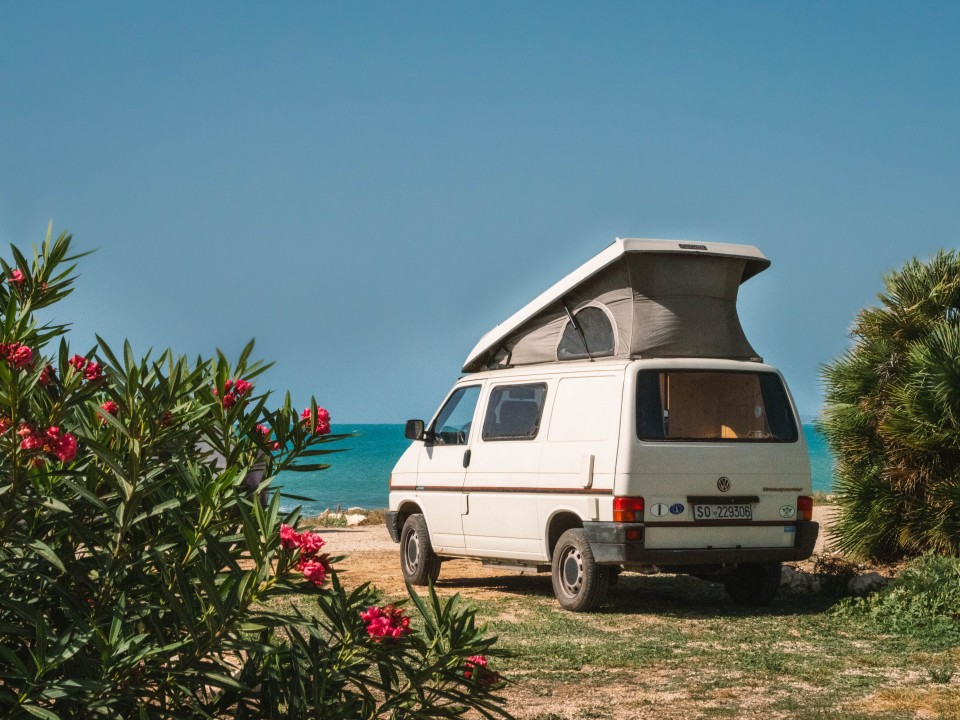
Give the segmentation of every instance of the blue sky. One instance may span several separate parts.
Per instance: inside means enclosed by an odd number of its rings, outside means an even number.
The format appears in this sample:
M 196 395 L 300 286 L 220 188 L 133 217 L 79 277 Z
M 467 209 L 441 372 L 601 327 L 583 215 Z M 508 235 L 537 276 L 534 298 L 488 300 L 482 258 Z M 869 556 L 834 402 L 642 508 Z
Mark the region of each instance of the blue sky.
M 0 244 L 40 241 L 48 222 L 73 233 L 78 248 L 98 251 L 82 262 L 79 288 L 57 315 L 74 323 L 73 342 L 81 348 L 98 332 L 110 341 L 208 355 L 218 347 L 233 355 L 253 336 L 260 356 L 277 362 L 262 383 L 304 402 L 314 393 L 338 422 L 397 422 L 433 412 L 480 335 L 619 236 L 683 238 L 757 244 L 774 266 L 742 287 L 740 309 L 747 336 L 760 354 L 784 370 L 803 414 L 814 415 L 820 404 L 819 367 L 843 350 L 855 311 L 874 300 L 883 274 L 907 259 L 957 245 L 960 216 L 960 4 L 931 2 L 287 3 L 28 3 L 0 0 Z

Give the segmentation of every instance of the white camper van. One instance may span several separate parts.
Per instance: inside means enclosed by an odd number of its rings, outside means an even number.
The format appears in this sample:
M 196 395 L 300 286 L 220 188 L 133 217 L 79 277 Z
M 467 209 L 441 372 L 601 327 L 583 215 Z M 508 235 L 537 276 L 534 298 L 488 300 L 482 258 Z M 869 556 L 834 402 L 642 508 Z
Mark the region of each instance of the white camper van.
M 754 246 L 620 239 L 485 335 L 470 354 L 457 381 L 430 422 L 409 420 L 406 431 L 412 443 L 392 471 L 387 526 L 393 540 L 401 544 L 401 569 L 408 582 L 421 585 L 437 579 L 444 558 L 471 557 L 506 568 L 551 572 L 555 594 L 562 607 L 580 612 L 594 608 L 621 570 L 684 572 L 724 583 L 735 603 L 769 604 L 779 588 L 781 562 L 809 558 L 819 530 L 812 518 L 810 463 L 796 411 L 780 372 L 762 362 L 744 336 L 735 308 L 739 285 L 771 264 Z

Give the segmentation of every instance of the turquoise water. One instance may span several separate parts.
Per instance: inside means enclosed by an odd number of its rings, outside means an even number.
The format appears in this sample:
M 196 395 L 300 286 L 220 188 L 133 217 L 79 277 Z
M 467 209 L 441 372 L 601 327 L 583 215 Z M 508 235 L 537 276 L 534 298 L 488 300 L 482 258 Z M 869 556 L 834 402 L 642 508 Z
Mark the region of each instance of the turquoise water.
M 328 470 L 312 473 L 285 473 L 278 479 L 285 492 L 311 498 L 309 502 L 286 500 L 283 504 L 284 509 L 291 509 L 298 504 L 303 504 L 305 514 L 316 514 L 327 508 L 348 507 L 382 508 L 387 506 L 389 477 L 394 464 L 409 444 L 403 434 L 405 426 L 393 424 L 333 425 L 333 433 L 357 432 L 358 436 L 326 446 L 331 449 L 348 449 L 344 452 L 328 456 L 331 466 Z M 814 490 L 829 492 L 832 484 L 832 460 L 824 438 L 810 425 L 804 425 L 803 429 L 809 446 Z

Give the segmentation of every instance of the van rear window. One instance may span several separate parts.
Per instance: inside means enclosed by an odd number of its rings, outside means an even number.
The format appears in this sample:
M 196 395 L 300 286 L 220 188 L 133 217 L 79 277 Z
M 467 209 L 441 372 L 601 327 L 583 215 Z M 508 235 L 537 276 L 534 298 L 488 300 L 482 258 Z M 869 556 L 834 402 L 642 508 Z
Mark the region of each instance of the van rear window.
M 672 371 L 643 370 L 638 373 L 636 408 L 638 437 L 642 440 L 663 441 L 762 442 L 795 442 L 798 437 L 796 424 L 781 379 L 775 373 L 757 372 L 681 370 Z

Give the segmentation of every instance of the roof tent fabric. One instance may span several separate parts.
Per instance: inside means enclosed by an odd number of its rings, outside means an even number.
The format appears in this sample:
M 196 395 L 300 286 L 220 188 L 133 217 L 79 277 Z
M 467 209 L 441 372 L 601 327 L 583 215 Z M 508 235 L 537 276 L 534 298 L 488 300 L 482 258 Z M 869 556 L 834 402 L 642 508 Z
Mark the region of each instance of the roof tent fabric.
M 557 354 L 565 329 L 567 333 L 564 348 L 569 347 L 571 318 L 586 307 L 600 308 L 612 318 L 614 339 L 613 358 L 706 357 L 750 360 L 759 358 L 744 335 L 736 309 L 739 284 L 769 266 L 769 261 L 752 246 L 710 244 L 684 244 L 671 241 L 619 241 L 563 280 L 483 338 L 462 368 L 467 373 L 489 368 L 559 362 L 566 353 Z M 589 353 L 610 357 L 609 348 L 590 348 L 589 338 L 597 334 L 583 333 Z M 684 247 L 696 250 L 683 253 Z

